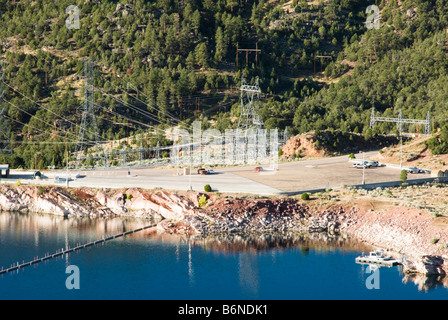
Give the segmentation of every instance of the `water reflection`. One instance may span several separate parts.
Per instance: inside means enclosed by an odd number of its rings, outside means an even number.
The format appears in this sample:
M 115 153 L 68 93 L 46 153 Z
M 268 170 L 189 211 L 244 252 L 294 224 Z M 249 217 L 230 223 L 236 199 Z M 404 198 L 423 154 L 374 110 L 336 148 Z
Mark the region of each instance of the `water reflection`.
M 191 287 L 194 283 L 194 274 L 193 263 L 191 247 L 191 243 L 189 241 L 188 243 L 188 273 L 190 285 Z
M 239 268 L 238 273 L 241 286 L 256 295 L 258 291 L 259 283 L 258 261 L 256 254 L 268 251 L 272 251 L 272 255 L 275 259 L 275 254 L 278 250 L 288 248 L 299 248 L 303 255 L 307 255 L 311 250 L 323 253 L 333 251 L 337 249 L 349 252 L 367 252 L 372 250 L 371 247 L 346 237 L 331 235 L 323 233 L 300 234 L 292 232 L 274 232 L 270 233 L 225 233 L 213 235 L 202 235 L 190 237 L 187 242 L 216 252 L 238 254 L 238 259 Z M 395 266 L 397 267 L 403 283 L 412 283 L 416 285 L 419 291 L 427 291 L 440 287 L 448 288 L 448 277 L 441 275 L 431 276 L 427 276 L 423 274 L 411 274 L 403 272 L 402 266 Z
M 95 239 L 99 239 L 104 236 L 112 235 L 152 224 L 155 222 L 149 219 L 138 219 L 130 217 L 94 218 L 84 217 L 69 218 L 55 215 L 45 214 L 37 214 L 0 212 L 0 244 L 5 234 L 13 234 L 16 239 L 25 239 L 34 238 L 34 246 L 38 247 L 41 236 L 47 234 L 56 235 L 57 238 L 62 238 L 67 245 L 72 235 L 80 235 L 84 238 Z M 145 233 L 143 232 L 135 236 L 145 237 Z
M 188 243 L 197 247 L 201 247 L 212 253 L 236 256 L 238 265 L 238 274 L 239 286 L 244 293 L 251 297 L 258 298 L 260 294 L 260 282 L 264 275 L 260 274 L 260 262 L 259 255 L 264 255 L 268 254 L 274 264 L 278 256 L 285 249 L 299 249 L 301 253 L 305 256 L 309 254 L 311 250 L 318 253 L 330 253 L 337 249 L 346 252 L 359 252 L 360 249 L 369 249 L 356 241 L 340 236 L 329 235 L 324 233 L 302 234 L 291 232 L 278 232 L 258 233 L 254 232 L 252 233 L 223 233 L 211 235 L 196 235 L 185 238 Z
M 315 233 L 305 234 L 293 232 L 274 232 L 254 233 L 223 233 L 212 235 L 197 235 L 190 237 L 189 241 L 198 246 L 202 246 L 213 251 L 230 253 L 247 252 L 257 253 L 259 252 L 278 249 L 299 248 L 304 255 L 312 248 L 314 251 L 327 252 L 339 249 L 350 251 L 368 250 L 368 247 L 347 237 L 332 235 L 325 233 Z
M 268 253 L 274 261 L 284 249 L 293 248 L 299 249 L 303 255 L 313 252 L 328 253 L 338 250 L 344 252 L 369 252 L 371 248 L 347 237 L 330 235 L 323 233 L 302 234 L 291 232 L 250 233 L 224 233 L 212 235 L 197 235 L 193 236 L 158 233 L 153 229 L 133 234 L 128 240 L 145 242 L 149 240 L 171 244 L 177 262 L 182 262 L 182 248 L 188 248 L 187 274 L 190 287 L 197 286 L 201 278 L 201 264 L 195 261 L 195 247 L 203 248 L 207 251 L 218 254 L 226 254 L 235 256 L 237 260 L 237 274 L 240 287 L 252 297 L 257 297 L 260 293 L 260 281 L 263 277 L 263 267 L 257 256 Z M 100 218 L 72 217 L 68 218 L 46 214 L 29 214 L 0 212 L 0 254 L 1 265 L 8 265 L 13 261 L 17 261 L 63 247 L 71 246 L 79 242 L 86 242 L 152 224 L 156 221 L 128 217 Z M 427 276 L 420 274 L 408 274 L 400 273 L 403 283 L 412 283 L 416 285 L 418 290 L 427 292 L 432 289 L 440 287 L 448 288 L 448 278 L 443 276 Z M 12 240 L 22 243 L 31 243 L 35 251 L 22 252 L 18 253 L 13 250 L 4 250 L 4 245 Z M 66 255 L 66 265 L 70 265 L 70 255 Z M 56 239 L 50 238 L 49 234 Z
M 136 219 L 128 217 L 106 218 L 93 218 L 83 217 L 69 218 L 50 214 L 22 213 L 0 212 L 0 268 L 8 268 L 15 264 L 23 263 L 58 252 L 66 248 L 70 248 L 106 237 L 152 224 L 155 222 L 148 219 Z M 152 230 L 148 229 L 135 234 L 133 239 L 137 240 L 146 241 L 148 235 Z M 59 258 L 65 259 L 66 266 L 70 264 L 70 254 L 65 254 Z
M 419 291 L 429 292 L 429 290 L 441 287 L 448 289 L 448 278 L 444 275 L 429 275 L 427 276 L 423 274 L 418 273 L 412 274 L 406 274 L 405 272 L 403 279 L 403 283 L 412 283 L 416 285 Z
M 258 296 L 259 283 L 258 260 L 256 256 L 247 252 L 243 252 L 239 254 L 238 264 L 239 268 L 238 271 L 240 286 L 256 297 Z

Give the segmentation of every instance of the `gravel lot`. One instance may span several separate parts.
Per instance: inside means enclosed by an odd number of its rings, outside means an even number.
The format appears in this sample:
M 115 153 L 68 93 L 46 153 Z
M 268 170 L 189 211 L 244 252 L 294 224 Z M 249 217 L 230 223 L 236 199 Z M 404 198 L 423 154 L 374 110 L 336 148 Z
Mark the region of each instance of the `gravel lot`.
M 198 175 L 194 168 L 191 177 L 178 174 L 182 173 L 182 169 L 147 167 L 118 168 L 91 170 L 83 170 L 69 173 L 73 179 L 77 173 L 81 176 L 68 184 L 72 187 L 85 187 L 108 188 L 134 187 L 147 189 L 162 188 L 168 190 L 189 190 L 191 185 L 193 190 L 203 191 L 206 184 L 210 184 L 214 192 L 241 193 L 265 195 L 277 195 L 286 192 L 298 192 L 361 184 L 363 173 L 362 169 L 353 168 L 353 163 L 348 160 L 348 156 L 293 161 L 279 164 L 276 171 L 264 170 L 260 172 L 255 171 L 256 165 L 234 167 L 214 168 L 216 174 L 206 175 Z M 391 168 L 383 166 L 365 169 L 365 184 L 399 180 L 400 168 Z M 66 178 L 66 171 L 55 171 L 53 172 L 44 172 L 48 183 L 53 183 L 55 176 Z M 429 177 L 429 174 L 409 174 L 407 179 Z M 375 156 L 378 152 L 369 152 L 364 155 L 366 159 Z M 11 174 L 20 180 L 20 173 L 15 172 Z M 361 155 L 356 155 L 358 159 L 362 159 Z

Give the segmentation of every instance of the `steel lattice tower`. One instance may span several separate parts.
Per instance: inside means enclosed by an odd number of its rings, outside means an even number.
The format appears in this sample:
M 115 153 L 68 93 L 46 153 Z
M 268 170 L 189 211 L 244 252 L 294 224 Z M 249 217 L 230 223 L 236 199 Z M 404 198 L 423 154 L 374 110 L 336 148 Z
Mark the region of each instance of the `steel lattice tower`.
M 77 154 L 78 152 L 78 159 L 81 157 L 84 150 L 87 146 L 94 146 L 100 140 L 99 138 L 97 122 L 95 114 L 94 95 L 94 85 L 93 64 L 91 60 L 85 60 L 84 67 L 85 86 L 84 87 L 84 103 L 82 107 L 83 112 L 82 117 L 81 123 L 78 135 L 78 139 L 76 149 Z
M 399 112 L 398 118 L 378 117 L 375 114 L 375 110 L 376 109 L 372 108 L 370 122 L 370 128 L 371 130 L 375 126 L 376 122 L 390 122 L 397 123 L 397 127 L 400 137 L 403 133 L 403 124 L 420 124 L 425 125 L 425 135 L 429 135 L 431 132 L 431 119 L 429 109 L 425 120 L 411 119 L 407 119 L 403 118 L 401 108 Z
M 242 84 L 240 88 L 241 94 L 241 111 L 238 124 L 238 128 L 244 131 L 251 128 L 256 130 L 264 126 L 256 109 L 256 101 L 258 101 L 261 93 L 258 83 L 258 77 L 254 85 L 246 84 L 244 77 L 242 80 Z
M 12 149 L 10 143 L 10 138 L 8 125 L 5 116 L 6 111 L 5 102 L 5 96 L 4 71 L 1 60 L 0 63 L 0 153 L 12 153 Z

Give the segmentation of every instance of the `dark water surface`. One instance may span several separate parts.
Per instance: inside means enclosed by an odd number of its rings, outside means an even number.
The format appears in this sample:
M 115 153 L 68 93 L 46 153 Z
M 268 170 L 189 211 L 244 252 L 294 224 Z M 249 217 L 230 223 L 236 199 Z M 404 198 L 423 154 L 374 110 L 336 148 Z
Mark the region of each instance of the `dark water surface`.
M 422 277 L 406 278 L 399 267 L 380 268 L 374 281 L 380 287 L 369 289 L 366 283 L 372 283 L 373 273 L 364 266 L 354 263 L 355 258 L 365 249 L 341 239 L 326 239 L 320 234 L 313 239 L 295 234 L 241 234 L 222 235 L 203 239 L 172 236 L 143 231 L 54 259 L 11 273 L 0 275 L 0 299 L 161 299 L 165 300 L 196 299 L 250 299 L 272 300 L 321 299 L 448 299 L 448 290 L 443 285 L 447 279 Z M 152 224 L 147 220 L 115 218 L 111 219 L 65 218 L 49 215 L 0 213 L 0 267 L 9 268 L 13 263 L 31 260 L 35 257 L 54 252 L 59 249 L 98 239 L 106 235 L 110 235 Z M 79 268 L 79 289 L 67 289 L 66 281 L 71 275 L 65 269 L 73 264 Z

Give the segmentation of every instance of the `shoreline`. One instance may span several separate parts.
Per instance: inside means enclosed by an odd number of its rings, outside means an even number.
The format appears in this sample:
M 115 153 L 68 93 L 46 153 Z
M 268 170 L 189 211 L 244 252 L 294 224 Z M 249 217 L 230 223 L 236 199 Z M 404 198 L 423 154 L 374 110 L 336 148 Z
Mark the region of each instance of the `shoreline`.
M 158 222 L 156 232 L 186 235 L 209 235 L 223 233 L 286 231 L 315 234 L 344 235 L 369 246 L 384 249 L 388 254 L 398 258 L 405 256 L 403 267 L 406 273 L 420 273 L 426 275 L 445 275 L 448 269 L 448 218 L 443 215 L 436 215 L 426 208 L 409 206 L 395 196 L 409 191 L 428 192 L 430 188 L 441 188 L 435 191 L 448 195 L 448 187 L 429 185 L 424 186 L 371 191 L 346 189 L 319 193 L 312 195 L 310 200 L 306 201 L 294 196 L 280 196 L 262 197 L 232 194 L 171 191 L 158 189 L 146 190 L 135 188 L 109 189 L 49 187 L 20 185 L 16 186 L 1 184 L 0 189 L 0 210 L 7 211 L 37 213 L 47 213 L 65 216 L 124 216 L 147 218 L 155 218 Z

